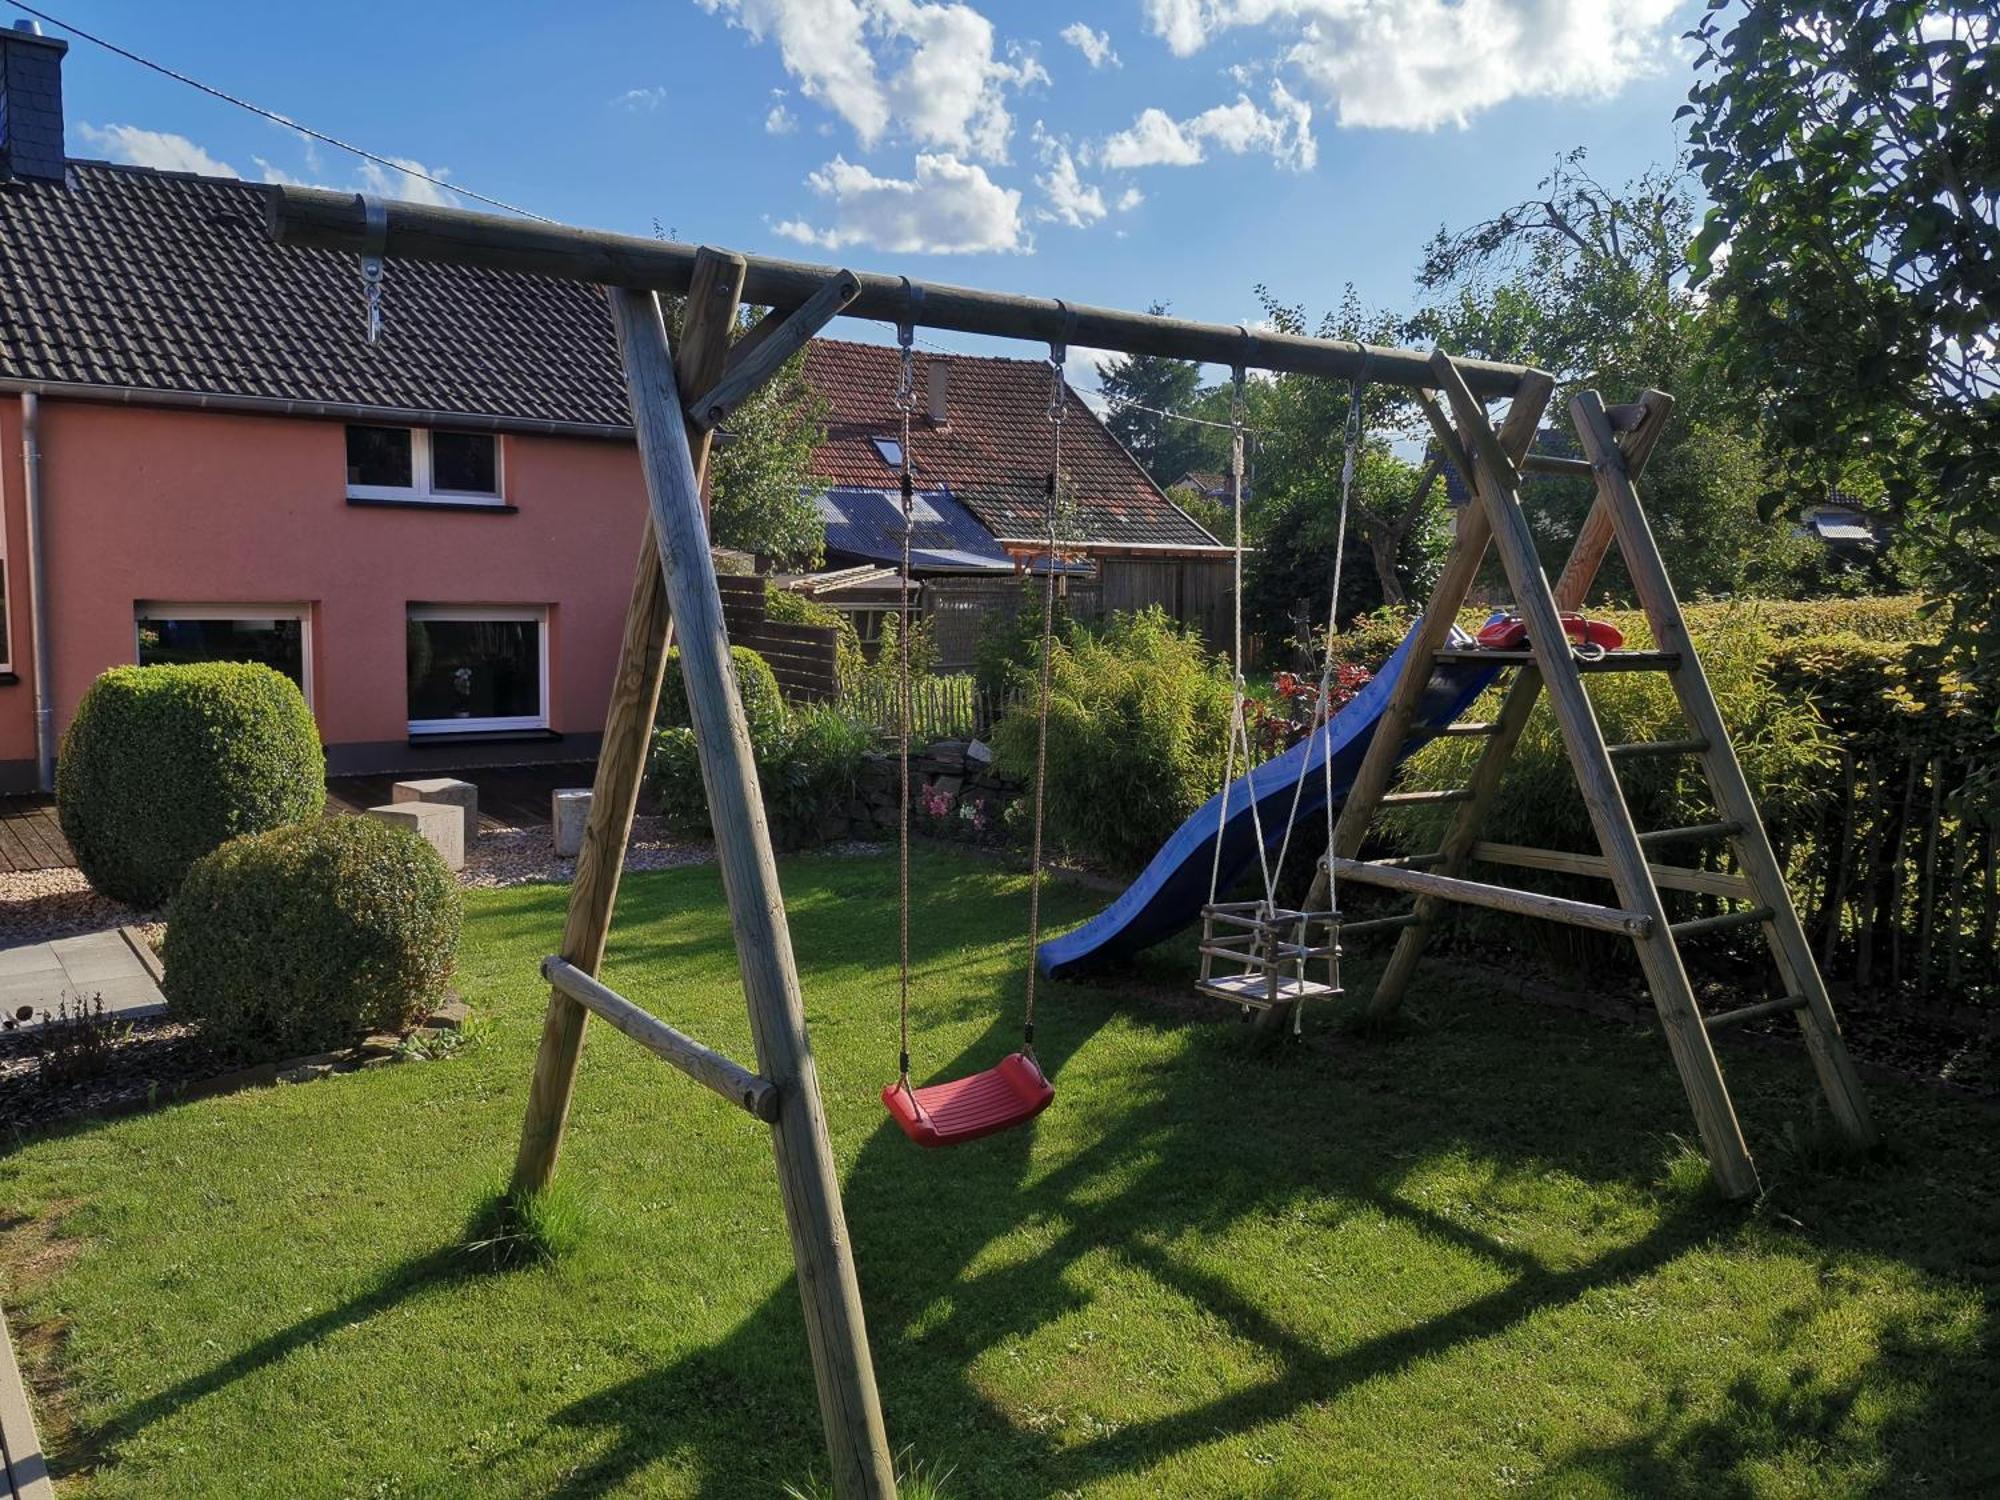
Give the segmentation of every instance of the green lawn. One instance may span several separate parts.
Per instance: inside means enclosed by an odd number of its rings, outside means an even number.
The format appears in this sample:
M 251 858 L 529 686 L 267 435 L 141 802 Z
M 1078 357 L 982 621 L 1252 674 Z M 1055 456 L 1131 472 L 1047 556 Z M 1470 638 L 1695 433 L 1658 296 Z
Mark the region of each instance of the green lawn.
M 1035 1127 L 945 1155 L 919 1153 L 888 1126 L 875 1096 L 895 1059 L 894 862 L 806 857 L 783 868 L 893 1443 L 952 1475 L 953 1496 L 1308 1496 L 1326 1494 L 1805 1495 L 1991 1492 L 2000 1479 L 1992 1298 L 2000 1256 L 2000 1116 L 1933 1092 L 1876 1086 L 1891 1159 L 1843 1168 L 1811 1151 L 1804 1061 L 1735 1047 L 1727 1059 L 1771 1193 L 1754 1209 L 1721 1206 L 1686 1143 L 1687 1112 L 1659 1037 L 1489 996 L 1434 965 L 1418 987 L 1424 1026 L 1387 1039 L 1349 1036 L 1322 1010 L 1311 1047 L 1258 1056 L 1245 1029 L 1124 993 L 1052 986 L 1039 1031 L 1061 1095 Z M 0 1161 L 0 1295 L 33 1367 L 66 1496 L 770 1496 L 819 1467 L 819 1437 L 797 1299 L 763 1129 L 601 1027 L 587 1051 L 564 1167 L 592 1215 L 583 1249 L 557 1268 L 481 1272 L 454 1244 L 510 1163 L 545 993 L 534 967 L 560 927 L 563 891 L 531 888 L 473 895 L 460 986 L 486 1022 L 478 1045 L 454 1058 L 188 1105 L 35 1142 Z M 917 857 L 917 1055 L 926 1074 L 985 1065 L 1011 1044 L 1020 987 L 1025 882 L 971 857 L 931 850 Z M 746 1059 L 750 1053 L 717 872 L 701 868 L 628 878 L 608 979 L 649 1007 Z M 1049 899 L 1055 922 L 1081 917 L 1101 898 L 1064 888 Z

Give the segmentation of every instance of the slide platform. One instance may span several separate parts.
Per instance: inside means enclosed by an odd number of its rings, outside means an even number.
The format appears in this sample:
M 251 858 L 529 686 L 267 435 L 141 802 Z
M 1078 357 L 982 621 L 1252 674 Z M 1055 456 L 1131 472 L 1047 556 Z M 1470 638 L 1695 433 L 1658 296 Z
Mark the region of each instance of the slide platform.
M 1330 755 L 1335 803 L 1345 797 L 1412 649 L 1407 635 L 1373 679 L 1334 716 L 1330 727 L 1257 767 L 1230 787 L 1227 825 L 1223 828 L 1219 889 L 1227 893 L 1255 857 L 1256 833 L 1250 803 L 1255 796 L 1268 847 L 1274 856 L 1283 838 L 1299 781 L 1296 815 L 1311 859 L 1322 853 L 1311 831 L 1324 828 L 1327 778 L 1323 766 Z M 1186 820 L 1133 883 L 1099 915 L 1074 930 L 1041 943 L 1036 957 L 1043 973 L 1054 979 L 1072 978 L 1135 954 L 1198 921 L 1208 899 L 1222 794 L 1218 793 Z M 1439 665 L 1426 689 L 1402 756 L 1409 755 L 1463 715 L 1502 669 L 1466 661 Z M 1460 649 L 1472 645 L 1471 638 L 1454 628 L 1450 645 Z

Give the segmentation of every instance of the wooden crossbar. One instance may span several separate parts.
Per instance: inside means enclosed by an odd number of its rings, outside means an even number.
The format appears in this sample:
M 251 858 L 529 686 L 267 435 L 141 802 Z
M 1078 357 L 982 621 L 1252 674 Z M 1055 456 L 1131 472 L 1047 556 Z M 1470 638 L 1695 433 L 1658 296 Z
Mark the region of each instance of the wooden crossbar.
M 1473 844 L 1470 854 L 1472 861 L 1611 879 L 1610 866 L 1602 856 L 1483 841 Z M 1647 868 L 1656 886 L 1743 900 L 1753 895 L 1750 885 L 1738 874 L 1648 863 Z
M 1607 651 L 1600 656 L 1576 654 L 1572 657 L 1578 671 L 1590 673 L 1641 671 L 1672 671 L 1680 665 L 1680 655 L 1674 652 L 1635 649 Z M 1526 665 L 1537 661 L 1537 653 L 1531 649 L 1490 649 L 1470 647 L 1442 649 L 1435 654 L 1438 661 L 1455 664 L 1479 664 Z
M 1629 937 L 1649 937 L 1655 926 L 1652 917 L 1640 912 L 1570 900 L 1545 894 L 1345 858 L 1334 861 L 1335 874 L 1342 879 L 1548 920 Z
M 1728 1029 L 1751 1022 L 1803 1009 L 1808 1004 L 1803 996 L 1787 996 L 1782 998 L 1750 1005 L 1703 1017 L 1705 1029 L 1710 1032 Z
M 721 1097 L 768 1124 L 778 1119 L 780 1096 L 775 1085 L 721 1053 L 679 1031 L 558 956 L 548 956 L 541 964 L 542 975 L 554 986 L 654 1054 Z
M 1746 910 L 1723 913 L 1707 917 L 1693 919 L 1673 924 L 1670 931 L 1676 940 L 1716 933 L 1769 922 L 1774 917 L 1774 910 L 1767 905 Z

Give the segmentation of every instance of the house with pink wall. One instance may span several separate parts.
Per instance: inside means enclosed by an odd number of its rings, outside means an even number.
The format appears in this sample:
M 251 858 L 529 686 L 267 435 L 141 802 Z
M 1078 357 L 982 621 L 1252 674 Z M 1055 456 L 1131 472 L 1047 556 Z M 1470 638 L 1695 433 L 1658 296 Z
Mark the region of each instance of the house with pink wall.
M 613 330 L 599 287 L 474 268 L 388 261 L 380 282 L 380 337 L 370 340 L 360 267 L 354 256 L 273 245 L 266 229 L 270 189 L 255 183 L 67 158 L 61 94 L 62 40 L 0 29 L 0 793 L 46 785 L 61 735 L 90 681 L 114 664 L 260 659 L 297 680 L 313 709 L 333 772 L 419 771 L 595 757 L 646 504 Z M 957 571 L 1010 573 L 1031 561 L 1049 452 L 1048 369 L 1040 361 L 921 357 L 926 410 L 911 439 L 926 515 L 950 511 Z M 1071 392 L 1063 466 L 1080 530 L 1068 542 L 1112 608 L 1160 605 L 1213 633 L 1229 552 L 1172 502 Z M 814 460 L 833 555 L 886 558 L 899 461 L 893 351 L 820 339 L 805 364 L 831 415 Z
M 66 159 L 62 143 L 61 40 L 0 30 L 0 790 L 35 786 L 84 689 L 109 665 L 217 657 L 263 659 L 301 683 L 337 772 L 588 758 L 594 754 L 645 510 L 609 317 L 598 289 L 573 283 L 392 261 L 382 282 L 383 337 L 367 341 L 361 283 L 353 258 L 272 246 L 265 232 L 265 189 L 250 183 Z

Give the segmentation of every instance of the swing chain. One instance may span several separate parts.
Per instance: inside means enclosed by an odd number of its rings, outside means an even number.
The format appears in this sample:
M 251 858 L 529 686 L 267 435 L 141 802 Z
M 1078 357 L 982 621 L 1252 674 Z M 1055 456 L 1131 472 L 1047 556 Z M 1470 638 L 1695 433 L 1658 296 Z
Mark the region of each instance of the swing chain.
M 378 341 L 382 326 L 381 308 L 387 226 L 387 208 L 381 200 L 371 195 L 363 195 L 364 219 L 364 247 L 360 255 L 360 270 L 365 310 L 365 341 L 372 346 Z

